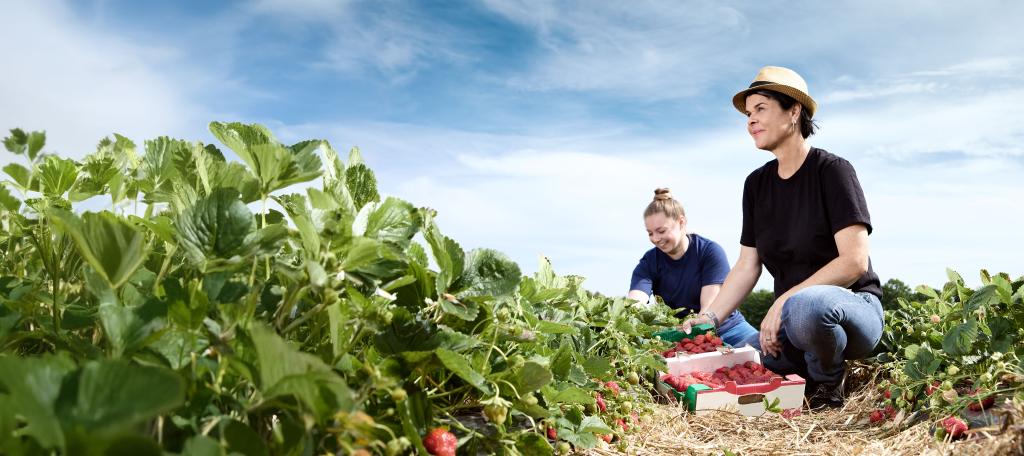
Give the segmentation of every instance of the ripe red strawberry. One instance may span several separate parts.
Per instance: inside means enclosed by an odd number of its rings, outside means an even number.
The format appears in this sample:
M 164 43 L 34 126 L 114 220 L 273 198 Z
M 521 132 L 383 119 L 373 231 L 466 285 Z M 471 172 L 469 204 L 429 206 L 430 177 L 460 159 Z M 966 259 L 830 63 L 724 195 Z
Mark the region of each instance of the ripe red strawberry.
M 628 431 L 629 429 L 629 425 L 622 419 L 618 419 L 617 418 L 616 423 L 623 431 Z
M 557 433 L 556 429 L 552 426 L 547 428 L 547 435 L 549 439 L 553 440 L 557 440 Z
M 931 396 L 934 392 L 938 390 L 941 383 L 938 381 L 934 381 L 931 385 L 927 385 L 925 389 L 926 396 Z
M 977 389 L 974 389 L 971 393 L 972 402 L 969 402 L 968 409 L 974 411 L 979 411 L 991 408 L 994 404 L 994 396 L 990 395 L 982 397 L 986 391 Z
M 423 444 L 429 453 L 435 456 L 455 456 L 457 442 L 457 438 L 445 428 L 439 427 L 431 430 L 423 440 Z
M 892 395 L 892 394 L 891 390 L 886 390 L 883 394 L 886 399 L 891 399 Z
M 706 338 L 704 334 L 700 334 L 693 338 L 693 342 L 696 344 L 702 344 L 705 342 Z
M 885 414 L 888 419 L 892 419 L 896 416 L 897 412 L 897 410 L 891 405 L 886 405 L 884 409 Z
M 607 411 L 607 407 L 602 395 L 600 393 L 596 393 L 595 399 L 600 412 L 604 413 Z
M 968 429 L 967 425 L 957 417 L 951 416 L 941 421 L 941 423 L 947 435 L 953 440 L 955 440 L 963 436 Z
M 885 419 L 885 415 L 883 411 L 881 410 L 875 410 L 871 412 L 870 417 L 870 422 L 873 423 L 879 422 L 884 420 Z
M 618 396 L 621 391 L 620 387 L 616 381 L 609 381 L 605 383 L 605 386 L 612 391 L 615 396 Z
M 610 434 L 603 434 L 598 436 L 607 443 L 611 443 L 613 436 Z

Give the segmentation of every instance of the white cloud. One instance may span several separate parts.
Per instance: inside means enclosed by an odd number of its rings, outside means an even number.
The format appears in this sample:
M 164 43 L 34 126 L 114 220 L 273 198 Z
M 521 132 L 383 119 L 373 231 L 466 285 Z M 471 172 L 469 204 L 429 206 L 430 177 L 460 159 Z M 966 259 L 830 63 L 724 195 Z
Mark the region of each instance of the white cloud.
M 535 29 L 543 50 L 527 71 L 508 79 L 511 86 L 533 90 L 612 91 L 624 96 L 652 99 L 672 99 L 694 95 L 696 91 L 712 82 L 722 61 L 715 58 L 716 48 L 700 42 L 706 37 L 714 36 L 724 44 L 737 41 L 730 38 L 743 30 L 745 24 L 736 10 L 718 3 L 666 2 L 591 3 L 584 6 L 569 2 L 502 0 L 489 0 L 484 3 L 509 19 Z
M 400 84 L 410 81 L 423 68 L 445 61 L 450 62 L 465 61 L 468 57 L 458 50 L 461 39 L 457 38 L 455 29 L 403 2 L 388 1 L 359 2 L 347 0 L 301 0 L 296 2 L 283 0 L 262 0 L 249 6 L 248 12 L 256 18 L 297 21 L 329 37 L 321 43 L 324 47 L 321 59 L 309 65 L 314 68 L 325 68 L 347 75 L 384 75 L 391 83 Z
M 948 98 L 986 96 L 1019 87 L 1023 79 L 1024 59 L 1013 56 L 1000 56 L 969 60 L 937 68 L 926 67 L 907 73 L 886 74 L 880 77 L 867 79 L 846 75 L 837 78 L 827 85 L 829 91 L 818 98 L 818 102 L 824 105 L 841 104 L 849 102 L 873 101 L 888 104 L 895 100 L 903 103 L 916 100 L 922 96 L 936 96 Z
M 1024 97 L 1024 87 L 984 92 L 981 87 L 969 87 L 967 91 L 951 91 L 912 97 L 895 97 L 877 100 L 867 105 L 821 109 L 824 127 L 820 137 L 843 145 L 856 153 L 912 162 L 928 162 L 951 152 L 966 158 L 1001 157 L 1024 157 L 1024 148 L 1019 141 L 1024 135 L 1024 126 L 1019 121 L 1024 115 L 1024 106 L 1017 101 Z
M 335 19 L 345 14 L 353 3 L 349 0 L 258 0 L 250 6 L 255 13 L 274 15 L 280 17 L 291 17 L 321 21 Z
M 948 71 L 992 71 L 1006 66 L 1005 55 L 1020 55 L 1019 40 L 1013 40 L 1024 4 L 936 4 L 922 1 L 903 2 L 895 9 L 890 2 L 870 1 L 787 4 L 782 10 L 776 3 L 677 1 L 581 2 L 566 0 L 488 0 L 484 3 L 497 13 L 531 30 L 543 47 L 524 70 L 510 76 L 507 83 L 516 88 L 541 91 L 562 90 L 605 93 L 630 99 L 669 100 L 698 96 L 731 80 L 742 86 L 759 66 L 770 64 L 793 66 L 812 82 L 812 92 L 834 92 L 817 77 L 837 80 L 845 69 L 860 77 L 872 74 L 910 73 L 939 65 L 948 65 Z M 927 81 L 920 86 L 897 84 L 873 91 L 851 90 L 830 96 L 840 100 L 932 90 Z M 970 66 L 958 68 L 952 64 L 974 59 Z
M 161 46 L 146 46 L 117 35 L 116 30 L 99 31 L 89 28 L 61 1 L 44 1 L 0 3 L 0 15 L 6 19 L 0 30 L 0 51 L 9 63 L 0 74 L 0 99 L 4 99 L 4 108 L 0 110 L 0 127 L 5 129 L 17 127 L 33 130 L 48 130 L 48 150 L 79 157 L 92 150 L 99 139 L 117 132 L 138 140 L 166 134 L 191 136 L 205 124 L 203 108 L 191 102 L 188 94 L 173 74 L 180 61 L 179 49 Z

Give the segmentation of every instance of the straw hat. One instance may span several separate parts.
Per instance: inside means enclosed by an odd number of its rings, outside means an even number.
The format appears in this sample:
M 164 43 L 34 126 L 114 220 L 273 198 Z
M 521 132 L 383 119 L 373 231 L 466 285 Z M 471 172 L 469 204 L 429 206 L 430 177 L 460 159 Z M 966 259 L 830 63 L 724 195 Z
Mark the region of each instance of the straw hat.
M 816 107 L 816 103 L 808 93 L 807 85 L 803 78 L 793 70 L 787 68 L 774 66 L 764 66 L 759 72 L 748 88 L 741 91 L 733 97 L 733 104 L 740 112 L 745 114 L 745 107 L 746 97 L 751 93 L 758 90 L 768 90 L 778 92 L 792 97 L 808 111 L 808 116 L 813 117 Z

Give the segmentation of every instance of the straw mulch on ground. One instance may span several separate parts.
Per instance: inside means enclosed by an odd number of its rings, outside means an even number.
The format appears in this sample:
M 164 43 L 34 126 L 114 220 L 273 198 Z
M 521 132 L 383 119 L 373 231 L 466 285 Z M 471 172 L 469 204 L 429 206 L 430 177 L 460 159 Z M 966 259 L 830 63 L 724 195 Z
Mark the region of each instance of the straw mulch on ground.
M 912 425 L 900 424 L 902 415 L 881 425 L 869 423 L 869 414 L 879 404 L 880 394 L 874 387 L 874 378 L 863 379 L 842 409 L 813 411 L 788 419 L 772 412 L 761 417 L 748 417 L 726 412 L 697 416 L 676 405 L 658 405 L 651 420 L 637 426 L 625 439 L 626 455 L 689 455 L 732 454 L 745 456 L 768 455 L 1024 455 L 1024 405 L 1011 406 L 1004 412 L 1007 417 L 1003 425 L 970 430 L 967 439 L 955 442 L 939 442 L 932 436 L 932 422 L 924 421 Z M 612 445 L 587 451 L 588 455 L 623 455 Z

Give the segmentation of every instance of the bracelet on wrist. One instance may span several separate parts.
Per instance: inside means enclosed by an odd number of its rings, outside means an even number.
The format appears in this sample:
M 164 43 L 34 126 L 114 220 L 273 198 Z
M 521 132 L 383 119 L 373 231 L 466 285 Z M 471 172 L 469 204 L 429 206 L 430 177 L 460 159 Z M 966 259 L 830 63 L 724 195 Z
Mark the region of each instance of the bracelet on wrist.
M 708 317 L 711 321 L 716 329 L 719 327 L 719 320 L 716 314 L 712 311 L 708 310 L 708 311 L 701 312 L 699 315 Z

